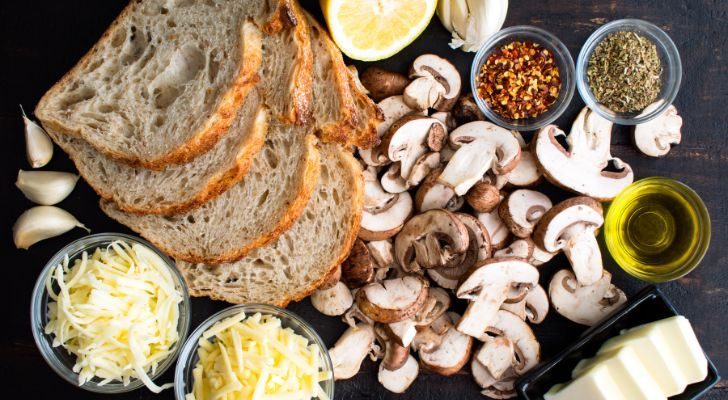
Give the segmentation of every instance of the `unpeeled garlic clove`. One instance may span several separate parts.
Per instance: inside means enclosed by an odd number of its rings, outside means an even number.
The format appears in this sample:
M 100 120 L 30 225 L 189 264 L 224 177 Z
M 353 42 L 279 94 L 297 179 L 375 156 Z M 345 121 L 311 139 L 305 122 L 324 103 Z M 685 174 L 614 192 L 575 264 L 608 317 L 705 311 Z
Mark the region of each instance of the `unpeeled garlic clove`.
M 41 205 L 53 205 L 58 203 L 65 199 L 73 190 L 79 178 L 79 176 L 72 173 L 51 171 L 29 171 L 19 170 L 16 185 L 29 200 Z
M 22 116 L 24 121 L 25 127 L 26 152 L 28 161 L 33 168 L 39 168 L 44 166 L 51 160 L 53 153 L 53 144 L 50 138 L 43 129 L 39 125 L 28 118 L 21 105 Z
M 60 235 L 76 227 L 82 228 L 90 232 L 90 230 L 81 223 L 72 215 L 64 210 L 54 206 L 37 206 L 25 211 L 17 220 L 13 227 L 13 236 L 14 242 L 17 248 L 27 249 L 34 244 L 42 240 Z

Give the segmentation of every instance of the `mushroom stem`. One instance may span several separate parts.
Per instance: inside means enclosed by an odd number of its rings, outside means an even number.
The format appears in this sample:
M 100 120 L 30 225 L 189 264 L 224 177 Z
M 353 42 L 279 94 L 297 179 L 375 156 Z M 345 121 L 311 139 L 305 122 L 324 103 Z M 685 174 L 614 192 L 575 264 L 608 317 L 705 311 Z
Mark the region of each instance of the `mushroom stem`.
M 596 282 L 601 278 L 603 268 L 600 250 L 593 229 L 585 229 L 577 225 L 567 228 L 564 232 L 564 237 L 567 238 L 563 251 L 570 262 L 579 283 L 586 286 L 590 285 Z

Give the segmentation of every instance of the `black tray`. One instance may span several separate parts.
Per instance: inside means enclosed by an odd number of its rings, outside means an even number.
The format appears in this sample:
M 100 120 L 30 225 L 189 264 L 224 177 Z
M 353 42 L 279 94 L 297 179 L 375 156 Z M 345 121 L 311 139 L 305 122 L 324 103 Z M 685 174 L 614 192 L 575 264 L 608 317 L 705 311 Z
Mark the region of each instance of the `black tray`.
M 571 372 L 580 360 L 593 357 L 604 342 L 610 338 L 619 335 L 620 331 L 644 324 L 673 316 L 680 315 L 674 307 L 656 286 L 651 286 L 644 289 L 637 295 L 622 309 L 602 323 L 587 330 L 578 341 L 561 352 L 548 362 L 531 371 L 517 382 L 517 390 L 521 398 L 529 400 L 542 399 L 544 394 L 555 384 L 571 381 Z M 670 400 L 678 400 L 697 399 L 715 385 L 720 379 L 718 371 L 710 359 L 706 356 L 708 363 L 708 375 L 703 381 L 689 385 L 683 393 L 670 397 Z

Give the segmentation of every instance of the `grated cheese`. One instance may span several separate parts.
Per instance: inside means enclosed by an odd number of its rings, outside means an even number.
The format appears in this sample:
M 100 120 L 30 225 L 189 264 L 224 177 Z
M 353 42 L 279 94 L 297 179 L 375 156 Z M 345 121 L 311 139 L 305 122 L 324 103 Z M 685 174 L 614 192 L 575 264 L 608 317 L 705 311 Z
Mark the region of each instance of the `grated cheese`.
M 198 349 L 199 360 L 192 371 L 194 381 L 192 393 L 186 394 L 185 400 L 233 400 L 284 399 L 299 400 L 316 398 L 322 400 L 330 400 L 319 383 L 330 378 L 330 373 L 323 371 L 324 367 L 321 353 L 315 345 L 289 328 L 283 328 L 279 318 L 258 313 L 246 318 L 245 313 L 240 313 L 219 322 L 203 333 Z
M 71 268 L 68 257 L 52 271 L 46 281 L 46 288 L 52 301 L 48 306 L 49 319 L 45 329 L 46 334 L 53 334 L 53 347 L 62 346 L 77 358 L 73 370 L 79 375 L 79 386 L 95 378 L 100 378 L 100 386 L 117 380 L 128 386 L 133 378 L 139 379 L 153 392 L 158 393 L 174 385 L 170 383 L 160 386 L 153 383 L 148 374 L 155 374 L 159 364 L 173 353 L 179 341 L 178 329 L 179 305 L 183 300 L 182 294 L 176 288 L 171 274 L 164 262 L 159 256 L 146 246 L 115 241 L 106 248 L 97 248 L 91 256 L 85 251 Z M 54 283 L 59 289 L 58 293 L 53 289 Z

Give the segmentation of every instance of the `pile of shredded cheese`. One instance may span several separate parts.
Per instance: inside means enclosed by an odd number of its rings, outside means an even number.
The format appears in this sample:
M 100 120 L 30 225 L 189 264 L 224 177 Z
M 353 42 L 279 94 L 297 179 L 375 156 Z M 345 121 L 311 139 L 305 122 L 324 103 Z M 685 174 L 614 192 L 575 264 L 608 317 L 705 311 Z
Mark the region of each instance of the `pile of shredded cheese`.
M 85 251 L 70 269 L 68 257 L 52 271 L 45 283 L 50 297 L 53 301 L 48 303 L 49 320 L 45 328 L 46 334 L 53 334 L 53 347 L 62 346 L 77 357 L 73 369 L 79 376 L 79 385 L 98 377 L 101 385 L 114 381 L 120 381 L 127 386 L 132 378 L 139 378 L 155 394 L 174 385 L 170 384 L 158 386 L 151 381 L 148 374 L 154 374 L 159 364 L 172 354 L 179 341 L 178 327 L 179 305 L 183 300 L 183 295 L 176 287 L 172 275 L 162 258 L 144 245 L 117 241 L 104 248 L 97 248 L 91 257 Z M 60 289 L 57 293 L 53 290 L 54 285 Z
M 186 400 L 208 400 L 219 399 L 232 400 L 253 399 L 280 400 L 289 399 L 293 400 L 317 398 L 323 400 L 329 400 L 319 383 L 331 378 L 331 371 L 324 371 L 324 363 L 318 347 L 289 328 L 282 328 L 280 319 L 273 316 L 257 313 L 247 318 L 243 312 L 219 322 L 203 333 L 198 346 L 199 361 L 193 370 L 193 392 L 186 395 Z

